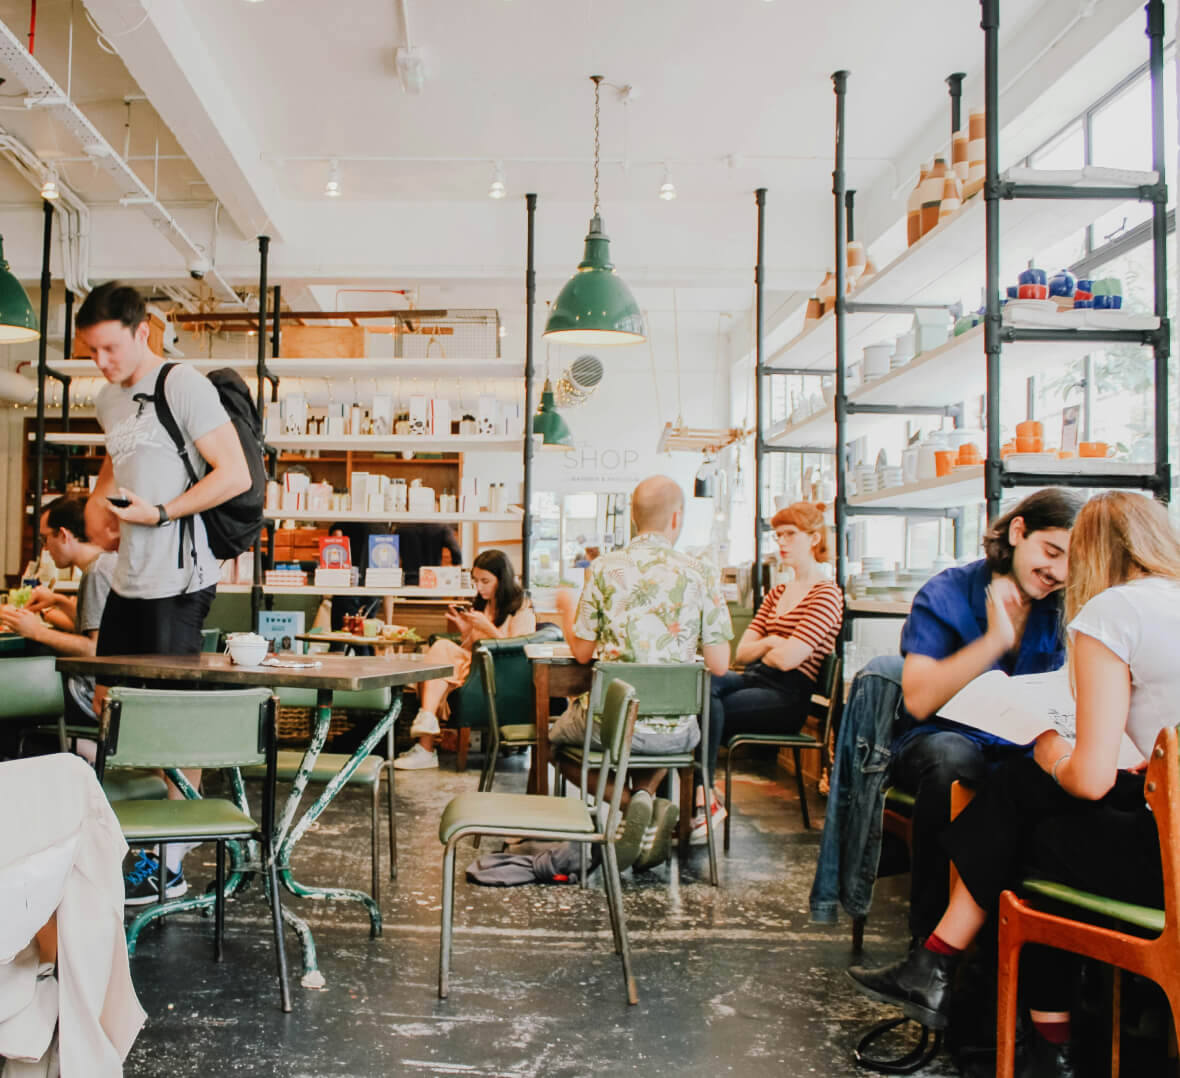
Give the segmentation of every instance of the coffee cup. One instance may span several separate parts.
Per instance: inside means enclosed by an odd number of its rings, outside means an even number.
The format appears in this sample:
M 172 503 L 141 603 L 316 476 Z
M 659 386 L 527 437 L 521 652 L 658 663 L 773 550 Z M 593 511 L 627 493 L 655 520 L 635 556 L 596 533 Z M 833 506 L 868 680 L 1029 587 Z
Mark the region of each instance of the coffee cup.
M 1017 423 L 1015 428 L 1017 437 L 1032 438 L 1043 438 L 1044 431 L 1043 422 L 1034 420 L 1025 420 Z
M 262 636 L 252 633 L 232 633 L 227 635 L 226 649 L 233 663 L 237 665 L 254 666 L 260 664 L 267 654 L 269 647 L 269 642 Z
M 949 475 L 953 469 L 957 455 L 956 451 L 948 450 L 936 450 L 935 455 L 936 475 L 939 477 Z
M 1029 267 L 1019 273 L 1018 278 L 1019 284 L 1024 285 L 1047 285 L 1047 274 L 1045 270 L 1037 267 Z
M 1021 283 L 1018 288 L 1018 299 L 1030 299 L 1043 300 L 1048 298 L 1048 287 L 1043 283 Z
M 1020 453 L 1038 453 L 1043 451 L 1043 439 L 1039 437 L 1027 437 L 1018 435 L 1015 440 L 1016 446 L 1016 451 Z

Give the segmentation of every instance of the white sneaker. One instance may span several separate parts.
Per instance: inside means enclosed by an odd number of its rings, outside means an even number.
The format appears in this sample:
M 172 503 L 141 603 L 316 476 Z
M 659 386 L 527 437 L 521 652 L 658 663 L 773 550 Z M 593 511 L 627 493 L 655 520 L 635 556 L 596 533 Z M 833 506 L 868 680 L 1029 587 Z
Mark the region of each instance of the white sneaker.
M 437 769 L 439 765 L 437 752 L 424 749 L 420 744 L 415 744 L 412 748 L 398 755 L 393 762 L 393 768 L 403 770 L 426 769 Z
M 427 735 L 436 735 L 441 732 L 438 720 L 435 714 L 424 709 L 420 709 L 413 720 L 410 730 L 411 736 L 417 737 Z
M 692 827 L 690 831 L 689 845 L 706 845 L 708 841 L 707 827 L 704 808 L 700 806 L 692 819 Z M 723 804 L 718 798 L 713 799 L 712 825 L 715 829 L 721 825 L 727 814 Z

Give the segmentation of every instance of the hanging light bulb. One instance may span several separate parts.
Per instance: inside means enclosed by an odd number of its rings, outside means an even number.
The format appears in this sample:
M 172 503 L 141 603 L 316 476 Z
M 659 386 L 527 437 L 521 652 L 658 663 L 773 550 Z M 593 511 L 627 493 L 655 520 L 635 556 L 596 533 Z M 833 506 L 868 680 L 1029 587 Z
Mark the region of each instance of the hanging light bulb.
M 331 159 L 329 167 L 329 175 L 324 190 L 325 197 L 337 198 L 342 195 L 339 166 L 337 159 Z
M 671 180 L 669 167 L 666 163 L 664 166 L 663 181 L 659 191 L 659 196 L 661 200 L 670 201 L 677 198 L 677 190 L 674 184 Z
M 488 197 L 496 200 L 503 199 L 506 194 L 506 188 L 502 163 L 498 161 L 494 164 L 493 177 L 488 192 Z
M 57 180 L 57 173 L 55 168 L 51 167 L 41 187 L 40 192 L 42 198 L 51 201 L 58 199 L 60 195 Z
M 610 260 L 609 239 L 604 230 L 599 205 L 600 144 L 599 135 L 600 88 L 603 76 L 591 76 L 595 87 L 594 168 L 594 197 L 593 214 L 585 240 L 584 255 L 575 273 L 563 287 L 556 298 L 547 321 L 544 337 L 563 343 L 585 345 L 633 344 L 642 342 L 646 337 L 642 314 L 628 286 L 616 273 Z

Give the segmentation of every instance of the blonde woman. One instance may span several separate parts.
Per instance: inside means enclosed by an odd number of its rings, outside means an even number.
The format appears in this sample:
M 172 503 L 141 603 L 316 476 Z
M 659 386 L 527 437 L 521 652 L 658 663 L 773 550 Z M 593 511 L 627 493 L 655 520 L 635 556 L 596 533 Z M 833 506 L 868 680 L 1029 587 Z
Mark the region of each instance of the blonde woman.
M 1143 798 L 1143 772 L 1117 769 L 1119 749 L 1124 732 L 1146 758 L 1160 729 L 1177 721 L 1176 701 L 1180 698 L 1180 666 L 1175 657 L 1175 641 L 1180 635 L 1180 542 L 1162 506 L 1142 495 L 1116 491 L 1094 497 L 1082 509 L 1073 528 L 1066 592 L 1069 667 L 1077 705 L 1076 746 L 1052 732 L 1039 737 L 1033 752 L 1002 765 L 990 775 L 972 803 L 945 831 L 942 839 L 960 875 L 947 909 L 931 935 L 903 961 L 875 971 L 854 966 L 849 972 L 861 991 L 875 999 L 899 1005 L 906 1015 L 933 1028 L 945 1028 L 950 1001 L 950 984 L 958 957 L 996 908 L 1001 892 L 1030 877 L 1045 878 L 1117 899 L 1154 906 L 1162 905 L 1163 891 L 1157 832 Z M 1036 1032 L 1032 1045 L 1037 1075 L 1072 1075 L 1076 1072 L 1070 1032 L 1071 955 L 1036 947 L 1028 952 L 1022 984 Z

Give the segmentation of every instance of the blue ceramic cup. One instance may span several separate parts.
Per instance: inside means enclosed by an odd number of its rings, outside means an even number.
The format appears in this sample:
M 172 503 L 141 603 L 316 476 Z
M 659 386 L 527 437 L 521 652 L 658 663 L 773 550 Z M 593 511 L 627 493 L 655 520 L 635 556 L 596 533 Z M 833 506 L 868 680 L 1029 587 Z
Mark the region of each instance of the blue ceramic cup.
M 1019 295 L 1019 286 L 1007 286 L 1006 293 L 1008 299 L 1016 299 Z
M 1060 270 L 1048 280 L 1049 296 L 1070 297 L 1074 295 L 1077 285 L 1077 281 L 1073 274 L 1066 270 Z
M 1045 270 L 1040 268 L 1033 267 L 1025 270 L 1019 274 L 1018 279 L 1020 284 L 1047 285 L 1047 274 Z

